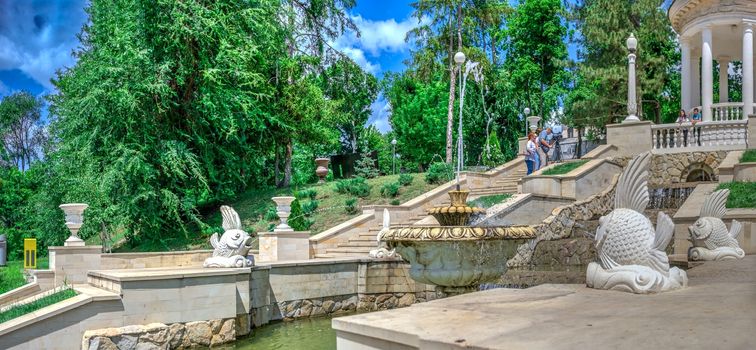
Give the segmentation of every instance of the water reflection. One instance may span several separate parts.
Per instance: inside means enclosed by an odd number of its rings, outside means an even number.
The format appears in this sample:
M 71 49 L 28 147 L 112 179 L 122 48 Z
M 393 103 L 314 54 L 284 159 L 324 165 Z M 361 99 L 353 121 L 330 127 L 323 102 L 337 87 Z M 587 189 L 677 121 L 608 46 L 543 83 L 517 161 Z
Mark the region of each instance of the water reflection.
M 234 343 L 220 348 L 230 350 L 258 350 L 262 349 L 269 350 L 281 349 L 292 350 L 329 350 L 336 349 L 336 336 L 335 332 L 331 327 L 331 322 L 332 318 L 326 317 L 318 317 L 320 318 L 300 319 L 288 322 L 275 322 L 253 330 L 253 332 L 251 336 L 238 340 Z

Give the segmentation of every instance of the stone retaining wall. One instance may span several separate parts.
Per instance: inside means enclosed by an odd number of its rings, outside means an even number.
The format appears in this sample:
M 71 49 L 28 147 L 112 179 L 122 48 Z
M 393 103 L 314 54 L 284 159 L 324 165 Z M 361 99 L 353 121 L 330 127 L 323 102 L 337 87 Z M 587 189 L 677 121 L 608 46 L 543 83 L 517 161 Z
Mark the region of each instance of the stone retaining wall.
M 201 321 L 182 323 L 174 323 L 169 325 L 158 323 L 92 330 L 84 332 L 81 349 L 88 350 L 135 349 L 180 349 L 213 346 L 231 342 L 236 339 L 236 323 L 234 319 L 221 319 L 217 320 Z

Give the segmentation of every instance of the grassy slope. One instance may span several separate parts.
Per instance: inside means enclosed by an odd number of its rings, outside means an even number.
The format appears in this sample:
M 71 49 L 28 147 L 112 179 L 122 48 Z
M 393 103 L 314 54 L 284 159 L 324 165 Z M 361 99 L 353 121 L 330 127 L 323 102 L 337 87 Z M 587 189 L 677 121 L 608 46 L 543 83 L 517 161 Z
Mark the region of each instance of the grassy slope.
M 13 306 L 7 310 L 0 313 L 0 323 L 10 320 L 41 309 L 45 307 L 73 297 L 77 294 L 73 289 L 67 288 L 41 298 L 35 301 L 26 304 Z
M 743 163 L 748 162 L 756 162 L 756 150 L 752 149 L 744 152 L 739 161 Z
M 26 283 L 23 273 L 23 261 L 8 261 L 6 266 L 0 268 L 0 294 L 2 294 L 13 289 L 20 287 Z M 48 258 L 40 258 L 38 261 L 37 269 L 48 269 Z
M 251 190 L 239 196 L 236 200 L 225 203 L 236 209 L 247 232 L 266 232 L 272 222 L 264 219 L 265 213 L 276 206 L 271 198 L 277 196 L 289 196 L 297 189 L 273 189 L 261 189 Z M 351 195 L 336 193 L 335 181 L 319 185 L 301 188 L 301 190 L 313 188 L 317 193 L 318 209 L 308 218 L 315 222 L 310 229 L 312 234 L 316 234 L 354 217 L 360 214 L 347 214 L 344 207 L 345 202 Z M 413 180 L 411 184 L 400 188 L 397 198 L 383 198 L 380 194 L 380 187 L 388 183 L 397 182 L 399 175 L 389 175 L 366 180 L 371 186 L 370 196 L 359 199 L 359 206 L 389 204 L 395 199 L 403 203 L 436 187 L 425 183 L 423 173 L 412 174 Z M 181 237 L 155 244 L 132 247 L 121 247 L 113 251 L 121 252 L 132 251 L 155 251 L 197 249 L 210 249 L 209 237 L 213 232 L 193 232 L 188 239 Z M 214 227 L 220 227 L 222 219 L 218 210 L 214 210 L 204 221 Z M 310 201 L 303 198 L 302 203 Z
M 729 189 L 730 193 L 726 205 L 727 208 L 756 208 L 756 182 L 728 182 L 728 183 L 720 183 L 717 189 Z
M 579 161 L 573 161 L 560 164 L 553 167 L 542 172 L 542 175 L 562 175 L 568 173 L 573 170 L 587 163 L 587 160 L 581 160 Z

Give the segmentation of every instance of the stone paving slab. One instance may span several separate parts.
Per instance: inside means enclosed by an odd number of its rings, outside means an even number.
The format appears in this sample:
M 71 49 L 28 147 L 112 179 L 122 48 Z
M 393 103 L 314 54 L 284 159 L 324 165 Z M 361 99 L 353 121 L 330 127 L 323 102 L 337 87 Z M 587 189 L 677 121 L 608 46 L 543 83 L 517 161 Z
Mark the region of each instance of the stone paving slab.
M 747 256 L 744 260 L 706 263 L 688 271 L 690 285 L 687 289 L 655 295 L 638 295 L 620 292 L 593 290 L 581 285 L 543 285 L 527 289 L 495 289 L 414 305 L 408 308 L 338 318 L 333 320 L 333 328 L 337 330 L 339 349 L 368 349 L 362 344 L 374 344 L 378 348 L 413 349 L 447 349 L 460 348 L 489 349 L 648 349 L 680 348 L 687 349 L 756 349 L 756 256 Z

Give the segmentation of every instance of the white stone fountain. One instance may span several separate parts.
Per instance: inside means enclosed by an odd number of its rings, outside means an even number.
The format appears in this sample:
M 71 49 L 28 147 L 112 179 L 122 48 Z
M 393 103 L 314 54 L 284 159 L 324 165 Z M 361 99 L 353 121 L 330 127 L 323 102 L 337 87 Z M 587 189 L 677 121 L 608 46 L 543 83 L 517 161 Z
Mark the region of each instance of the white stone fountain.
M 648 170 L 651 154 L 646 152 L 631 160 L 620 176 L 615 193 L 614 210 L 607 215 L 600 218 L 600 225 L 596 232 L 595 243 L 599 261 L 588 264 L 586 282 L 588 287 L 599 289 L 615 290 L 642 294 L 669 291 L 687 286 L 687 276 L 685 272 L 675 267 L 670 268 L 668 258 L 665 250 L 671 239 L 674 231 L 674 224 L 668 215 L 660 211 L 655 231 L 651 222 L 643 213 L 649 201 L 649 193 L 647 184 Z
M 253 240 L 248 233 L 243 230 L 241 221 L 236 211 L 232 208 L 228 206 L 221 206 L 221 210 L 223 221 L 222 225 L 225 231 L 219 239 L 217 232 L 213 234 L 210 240 L 211 244 L 214 248 L 213 256 L 204 260 L 203 267 L 227 267 L 249 267 L 254 265 L 253 257 L 247 255 L 252 246 Z

